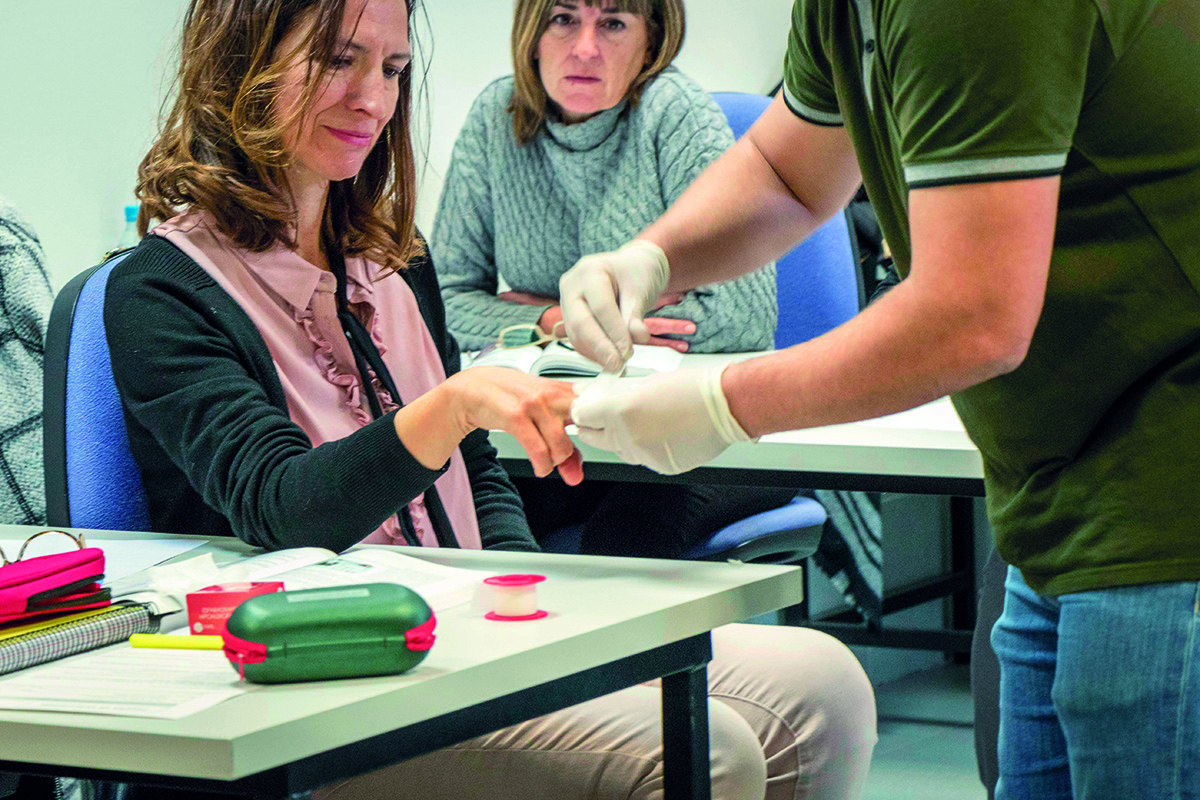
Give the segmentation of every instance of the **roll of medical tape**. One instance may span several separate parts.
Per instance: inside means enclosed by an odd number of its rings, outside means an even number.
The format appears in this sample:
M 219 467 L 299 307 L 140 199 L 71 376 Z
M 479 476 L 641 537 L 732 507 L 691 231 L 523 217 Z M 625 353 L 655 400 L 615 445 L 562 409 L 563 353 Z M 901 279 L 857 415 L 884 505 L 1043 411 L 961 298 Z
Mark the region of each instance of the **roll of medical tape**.
M 544 575 L 514 574 L 490 577 L 483 581 L 491 588 L 491 611 L 485 614 L 486 619 L 501 621 L 526 621 L 547 617 L 547 612 L 538 608 L 536 586 L 545 580 Z

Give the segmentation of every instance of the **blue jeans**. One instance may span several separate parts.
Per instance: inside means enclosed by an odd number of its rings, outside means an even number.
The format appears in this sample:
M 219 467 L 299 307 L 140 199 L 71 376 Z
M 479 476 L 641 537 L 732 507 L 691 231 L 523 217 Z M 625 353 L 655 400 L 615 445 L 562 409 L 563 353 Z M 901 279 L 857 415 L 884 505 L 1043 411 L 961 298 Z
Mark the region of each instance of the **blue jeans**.
M 1001 666 L 998 800 L 1117 799 L 1200 800 L 1200 583 L 1161 583 L 1045 597 L 1030 590 L 1016 568 L 1009 567 L 1004 610 L 992 633 L 992 644 Z

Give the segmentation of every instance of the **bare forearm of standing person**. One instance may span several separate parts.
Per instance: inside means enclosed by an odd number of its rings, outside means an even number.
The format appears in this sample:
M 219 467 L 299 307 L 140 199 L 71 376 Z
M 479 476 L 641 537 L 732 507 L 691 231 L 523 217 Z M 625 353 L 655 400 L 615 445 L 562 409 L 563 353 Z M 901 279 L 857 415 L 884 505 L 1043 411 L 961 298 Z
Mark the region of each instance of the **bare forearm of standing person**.
M 1059 183 L 1058 177 L 984 183 L 915 190 L 910 194 L 910 219 L 915 254 L 910 275 L 876 303 L 831 333 L 772 355 L 731 365 L 722 375 L 722 386 L 732 414 L 749 435 L 866 419 L 904 410 L 1012 370 L 1023 361 L 1042 309 L 1053 241 Z
M 909 200 L 914 259 L 907 279 L 857 317 L 825 335 L 773 355 L 729 365 L 661 373 L 613 391 L 581 395 L 571 410 L 582 442 L 615 452 L 623 459 L 671 475 L 705 464 L 730 445 L 765 433 L 859 420 L 902 410 L 1016 369 L 1029 350 L 1045 296 L 1054 232 L 1059 179 L 1055 177 L 914 190 Z
M 758 268 L 784 254 L 847 204 L 861 181 L 851 142 L 844 129 L 817 126 L 798 119 L 778 97 L 741 140 L 706 169 L 682 194 L 668 211 L 636 238 L 649 240 L 663 249 L 670 265 L 669 291 L 679 291 L 732 278 Z

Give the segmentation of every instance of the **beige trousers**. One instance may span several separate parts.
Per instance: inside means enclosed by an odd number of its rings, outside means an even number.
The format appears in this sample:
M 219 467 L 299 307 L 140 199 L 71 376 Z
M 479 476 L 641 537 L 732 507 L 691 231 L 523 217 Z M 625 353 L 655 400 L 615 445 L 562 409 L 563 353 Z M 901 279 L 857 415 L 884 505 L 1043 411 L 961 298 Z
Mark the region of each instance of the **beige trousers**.
M 825 634 L 802 628 L 732 624 L 713 631 L 714 658 L 708 669 L 712 783 L 714 800 L 852 799 L 861 795 L 876 737 L 874 693 L 859 663 L 844 645 Z M 655 685 L 640 685 L 483 736 L 316 792 L 314 800 L 463 800 L 467 798 L 546 800 L 657 800 L 662 797 L 661 692 Z

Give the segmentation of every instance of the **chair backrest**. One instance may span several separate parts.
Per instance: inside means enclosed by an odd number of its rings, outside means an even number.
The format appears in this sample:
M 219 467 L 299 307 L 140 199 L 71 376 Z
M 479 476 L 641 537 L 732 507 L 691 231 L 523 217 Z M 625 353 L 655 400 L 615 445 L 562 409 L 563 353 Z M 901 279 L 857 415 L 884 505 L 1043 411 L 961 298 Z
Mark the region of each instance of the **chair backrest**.
M 843 323 L 858 312 L 862 304 L 861 278 L 846 216 L 843 212 L 836 215 L 776 262 L 779 314 L 775 337 L 775 347 L 784 348 L 820 335 Z M 771 102 L 770 97 L 736 92 L 719 92 L 712 95 L 726 116 L 735 137 L 740 138 Z
M 78 275 L 56 296 L 47 330 L 44 377 L 44 459 L 46 479 L 47 520 L 50 525 L 113 530 L 149 530 L 149 518 L 140 473 L 130 451 L 120 398 L 114 382 L 103 318 L 106 283 L 113 268 L 129 254 L 123 253 Z

